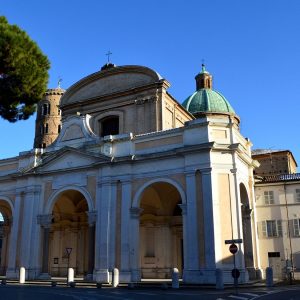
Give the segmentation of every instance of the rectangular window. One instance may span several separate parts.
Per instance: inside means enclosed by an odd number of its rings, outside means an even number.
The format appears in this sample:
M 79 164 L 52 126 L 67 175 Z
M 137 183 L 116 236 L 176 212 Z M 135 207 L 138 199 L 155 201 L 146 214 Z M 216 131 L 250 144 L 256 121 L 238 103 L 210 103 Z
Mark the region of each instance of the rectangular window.
M 282 225 L 281 220 L 267 220 L 262 222 L 262 236 L 265 237 L 278 237 L 282 236 Z
M 296 199 L 295 199 L 297 203 L 300 203 L 300 189 L 296 189 Z
M 270 205 L 270 204 L 274 204 L 274 192 L 272 191 L 264 191 L 264 200 L 265 204 Z
M 280 252 L 268 252 L 268 257 L 280 257 Z
M 293 229 L 294 235 L 295 237 L 299 237 L 300 235 L 300 219 L 294 219 L 293 222 Z

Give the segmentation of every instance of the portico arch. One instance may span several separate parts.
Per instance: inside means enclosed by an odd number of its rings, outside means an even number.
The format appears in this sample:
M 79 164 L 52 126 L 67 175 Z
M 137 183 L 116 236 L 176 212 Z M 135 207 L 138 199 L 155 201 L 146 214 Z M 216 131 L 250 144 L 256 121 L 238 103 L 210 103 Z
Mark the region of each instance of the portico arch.
M 251 217 L 252 208 L 249 201 L 248 192 L 245 185 L 241 182 L 239 186 L 240 190 L 240 194 L 242 222 L 243 239 L 244 253 L 245 267 L 248 271 L 250 280 L 251 279 L 255 279 L 254 259 L 253 255 L 252 232 L 252 226 L 251 222 L 252 216 Z
M 135 195 L 132 203 L 132 207 L 139 208 L 140 206 L 141 198 L 144 191 L 147 187 L 153 184 L 163 182 L 168 183 L 176 188 L 179 193 L 181 198 L 182 204 L 185 204 L 186 202 L 186 196 L 184 191 L 181 185 L 176 181 L 172 179 L 164 178 L 155 178 L 157 179 L 153 179 L 143 184 L 138 190 Z
M 10 241 L 11 223 L 13 210 L 13 206 L 11 201 L 10 199 L 6 197 L 0 196 L 0 275 L 5 275 L 6 273 L 7 268 L 8 264 L 9 246 Z
M 141 278 L 170 278 L 172 268 L 177 267 L 181 273 L 183 269 L 183 228 L 182 214 L 180 206 L 185 200 L 184 192 L 178 183 L 169 179 L 156 179 L 148 182 L 139 189 L 133 201 L 133 206 L 140 209 L 139 230 L 139 249 Z
M 59 195 L 65 191 L 72 190 L 80 192 L 84 197 L 87 202 L 88 206 L 88 211 L 94 211 L 94 204 L 91 196 L 89 192 L 85 189 L 81 187 L 77 186 L 69 186 L 60 189 L 56 191 L 50 196 L 44 211 L 45 214 L 51 214 L 52 211 L 55 203 L 56 202 Z

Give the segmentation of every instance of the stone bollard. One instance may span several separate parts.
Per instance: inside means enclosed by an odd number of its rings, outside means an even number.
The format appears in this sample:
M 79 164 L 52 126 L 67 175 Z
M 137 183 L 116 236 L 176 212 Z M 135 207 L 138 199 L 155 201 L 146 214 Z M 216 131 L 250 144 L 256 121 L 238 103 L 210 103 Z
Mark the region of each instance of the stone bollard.
M 219 290 L 223 290 L 224 288 L 223 274 L 223 270 L 219 269 L 216 269 L 215 273 L 216 277 L 216 289 Z
M 172 288 L 177 289 L 179 288 L 179 272 L 177 268 L 173 268 L 172 273 Z
M 19 282 L 20 284 L 24 284 L 25 283 L 26 271 L 24 267 L 21 267 L 20 269 L 19 278 Z
M 75 288 L 76 286 L 76 282 L 72 281 L 69 283 L 69 285 L 71 288 Z
M 118 287 L 119 283 L 119 270 L 116 268 L 114 268 L 113 271 L 113 287 Z
M 273 285 L 273 271 L 272 267 L 267 267 L 266 270 L 266 286 L 268 287 L 272 287 Z
M 68 276 L 67 281 L 68 279 L 68 285 L 70 282 L 74 282 L 74 269 L 73 268 L 69 268 L 68 271 Z

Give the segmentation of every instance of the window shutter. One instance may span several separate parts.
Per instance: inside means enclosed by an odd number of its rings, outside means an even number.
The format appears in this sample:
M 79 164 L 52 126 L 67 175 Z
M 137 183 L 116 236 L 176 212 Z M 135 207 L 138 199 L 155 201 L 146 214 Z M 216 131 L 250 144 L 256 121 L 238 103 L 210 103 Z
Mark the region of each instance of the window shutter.
M 282 224 L 281 220 L 277 220 L 277 236 L 282 236 Z
M 294 236 L 297 236 L 295 237 L 299 236 L 299 232 L 300 234 L 299 229 L 299 219 L 294 219 L 293 222 Z
M 262 221 L 261 224 L 261 236 L 263 237 L 267 237 L 267 228 L 266 221 Z

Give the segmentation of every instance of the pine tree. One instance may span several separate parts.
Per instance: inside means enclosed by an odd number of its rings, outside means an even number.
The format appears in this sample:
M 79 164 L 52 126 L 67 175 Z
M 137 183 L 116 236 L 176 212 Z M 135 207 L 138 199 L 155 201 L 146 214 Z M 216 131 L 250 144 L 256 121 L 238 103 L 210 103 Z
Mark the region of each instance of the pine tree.
M 10 122 L 15 122 L 19 120 L 26 120 L 35 112 L 37 103 L 41 98 L 47 87 L 48 79 L 48 72 L 50 65 L 48 58 L 44 55 L 35 42 L 31 40 L 27 33 L 15 25 L 10 25 L 4 16 L 0 16 L 0 116 Z

